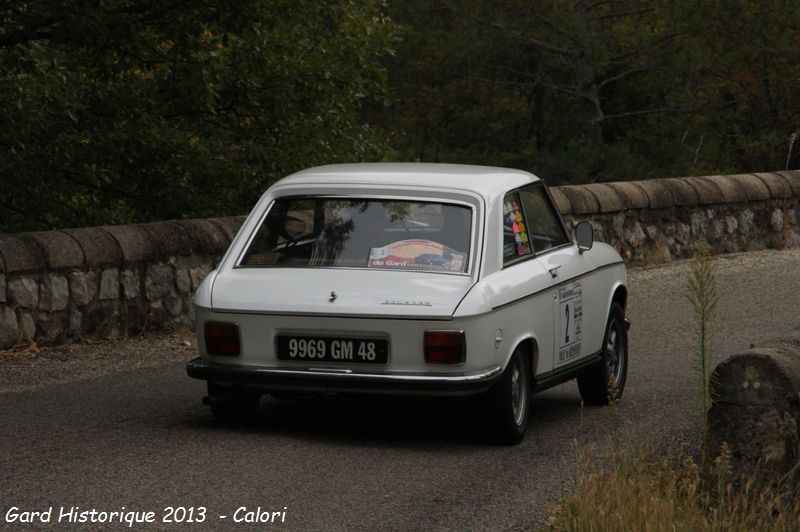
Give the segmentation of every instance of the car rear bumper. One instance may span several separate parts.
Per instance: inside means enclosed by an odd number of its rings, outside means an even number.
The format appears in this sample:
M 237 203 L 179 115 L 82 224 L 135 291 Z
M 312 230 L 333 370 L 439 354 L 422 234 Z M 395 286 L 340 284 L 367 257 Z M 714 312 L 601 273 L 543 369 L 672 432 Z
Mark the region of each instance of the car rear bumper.
M 292 370 L 218 364 L 210 362 L 201 356 L 189 362 L 186 368 L 188 376 L 198 379 L 237 384 L 264 391 L 294 391 L 328 393 L 357 393 L 403 395 L 470 395 L 483 393 L 502 377 L 501 367 L 494 367 L 482 372 L 473 374 L 445 376 L 433 375 L 396 375 L 349 373 L 328 370 L 324 368 L 304 370 Z

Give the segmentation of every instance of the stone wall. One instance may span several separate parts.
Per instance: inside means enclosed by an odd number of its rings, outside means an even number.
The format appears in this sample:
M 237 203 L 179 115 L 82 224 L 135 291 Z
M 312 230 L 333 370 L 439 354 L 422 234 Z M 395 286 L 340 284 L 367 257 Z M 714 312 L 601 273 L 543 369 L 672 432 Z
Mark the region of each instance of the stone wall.
M 0 350 L 34 341 L 40 344 L 56 344 L 83 338 L 114 338 L 152 330 L 172 330 L 189 326 L 193 320 L 192 295 L 202 278 L 214 267 L 243 221 L 242 217 L 201 220 L 168 221 L 144 224 L 0 235 Z M 800 171 L 756 174 L 683 178 L 556 187 L 550 189 L 569 225 L 588 218 L 596 227 L 596 239 L 615 245 L 629 263 L 656 262 L 692 256 L 697 239 L 705 239 L 716 253 L 800 245 L 798 222 L 800 191 Z
M 551 191 L 568 224 L 574 225 L 581 220 L 590 220 L 596 229 L 595 238 L 612 244 L 630 264 L 654 263 L 693 256 L 696 241 L 704 239 L 715 253 L 723 253 L 800 246 L 800 207 L 800 171 L 783 172 L 663 179 L 645 181 L 554 187 Z
M 0 350 L 34 341 L 40 344 L 57 344 L 80 338 L 115 338 L 151 330 L 167 331 L 189 326 L 193 321 L 192 295 L 199 284 L 223 254 L 244 218 L 236 217 L 204 220 L 169 221 L 125 226 L 115 226 L 0 235 Z

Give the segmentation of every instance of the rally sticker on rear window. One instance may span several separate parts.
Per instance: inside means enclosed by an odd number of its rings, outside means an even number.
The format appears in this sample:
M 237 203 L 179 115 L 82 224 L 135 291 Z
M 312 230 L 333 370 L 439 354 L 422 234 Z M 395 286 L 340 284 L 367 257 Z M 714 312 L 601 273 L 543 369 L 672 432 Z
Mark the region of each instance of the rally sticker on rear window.
M 407 269 L 433 271 L 464 272 L 466 267 L 466 254 L 461 253 L 439 243 L 426 240 L 402 240 L 382 247 L 370 248 L 368 267 L 373 268 L 398 269 Z
M 559 347 L 557 364 L 561 364 L 581 355 L 582 337 L 582 294 L 580 282 L 576 282 L 558 288 L 559 310 L 559 320 L 560 324 L 558 341 Z

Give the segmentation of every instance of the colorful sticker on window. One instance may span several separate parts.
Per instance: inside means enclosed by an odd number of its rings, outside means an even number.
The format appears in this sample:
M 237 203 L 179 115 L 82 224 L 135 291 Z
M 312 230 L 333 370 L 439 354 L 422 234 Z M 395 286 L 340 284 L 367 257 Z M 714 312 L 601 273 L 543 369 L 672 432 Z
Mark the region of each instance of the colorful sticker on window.
M 373 268 L 398 269 L 410 269 L 431 271 L 464 272 L 466 268 L 466 254 L 454 250 L 437 242 L 425 240 L 403 240 L 380 247 L 370 249 L 368 267 Z
M 530 253 L 528 237 L 520 207 L 516 201 L 510 201 L 506 200 L 504 203 L 504 220 L 506 225 L 511 227 L 514 234 L 514 238 L 516 246 L 516 252 L 517 256 L 522 256 Z

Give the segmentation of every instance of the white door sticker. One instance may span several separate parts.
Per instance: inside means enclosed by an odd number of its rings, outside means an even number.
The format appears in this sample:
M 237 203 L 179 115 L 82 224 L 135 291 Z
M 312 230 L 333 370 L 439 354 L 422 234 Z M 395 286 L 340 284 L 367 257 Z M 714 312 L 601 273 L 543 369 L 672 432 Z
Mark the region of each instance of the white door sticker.
M 559 323 L 560 321 L 558 344 L 559 346 L 557 364 L 561 364 L 581 355 L 582 323 L 582 301 L 581 282 L 576 282 L 558 288 L 559 304 Z

